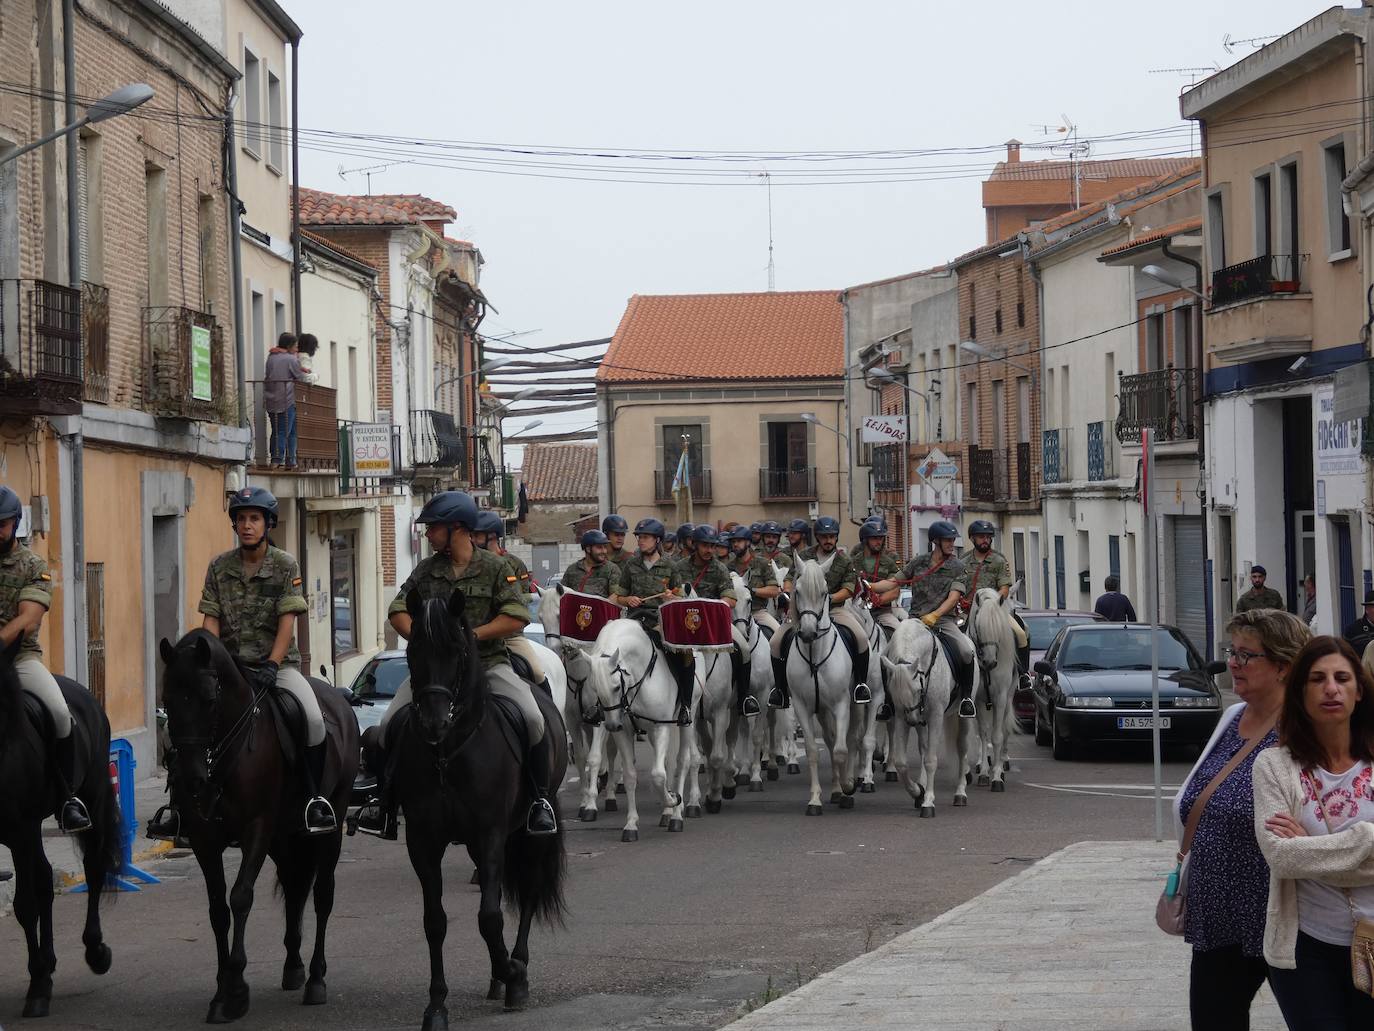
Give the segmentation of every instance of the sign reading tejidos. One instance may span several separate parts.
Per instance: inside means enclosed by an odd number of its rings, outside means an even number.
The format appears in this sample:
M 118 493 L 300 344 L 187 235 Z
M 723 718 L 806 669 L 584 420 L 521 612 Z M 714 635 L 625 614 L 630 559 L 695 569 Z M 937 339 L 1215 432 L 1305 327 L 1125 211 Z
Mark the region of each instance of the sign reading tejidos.
M 903 415 L 870 415 L 863 418 L 861 425 L 861 441 L 867 443 L 903 443 L 907 441 L 907 417 Z

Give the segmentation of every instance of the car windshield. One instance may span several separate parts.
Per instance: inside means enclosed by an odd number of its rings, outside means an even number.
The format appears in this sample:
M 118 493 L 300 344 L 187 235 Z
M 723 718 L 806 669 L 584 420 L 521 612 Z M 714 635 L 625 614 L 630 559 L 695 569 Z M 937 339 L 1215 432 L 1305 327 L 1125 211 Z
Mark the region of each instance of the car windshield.
M 404 656 L 384 659 L 375 659 L 369 662 L 355 682 L 354 689 L 356 695 L 363 698 L 394 697 L 398 688 L 408 674 L 408 667 Z
M 1115 627 L 1069 634 L 1058 657 L 1060 667 L 1067 670 L 1079 669 L 1146 670 L 1151 668 L 1151 630 L 1147 628 Z M 1196 667 L 1186 645 L 1168 629 L 1160 629 L 1157 634 L 1160 669 L 1169 670 Z
M 1061 629 L 1068 626 L 1094 622 L 1094 618 L 1087 616 L 1023 616 L 1030 640 L 1030 649 L 1034 651 L 1046 651 Z

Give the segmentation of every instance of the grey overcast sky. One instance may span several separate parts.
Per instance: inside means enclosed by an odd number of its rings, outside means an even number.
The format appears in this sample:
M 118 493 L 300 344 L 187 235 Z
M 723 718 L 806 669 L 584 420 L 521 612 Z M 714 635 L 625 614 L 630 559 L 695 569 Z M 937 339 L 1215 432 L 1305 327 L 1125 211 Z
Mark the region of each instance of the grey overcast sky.
M 477 243 L 486 259 L 481 285 L 498 310 L 483 326 L 488 335 L 530 331 L 515 342 L 536 347 L 611 335 L 631 294 L 766 290 L 769 207 L 760 172 L 771 172 L 777 290 L 835 289 L 934 265 L 984 242 L 979 184 L 1009 138 L 1045 145 L 1044 129 L 1070 116 L 1086 139 L 1165 129 L 1157 138 L 1095 141 L 1091 157 L 1189 153 L 1190 136 L 1176 100 L 1189 75 L 1151 70 L 1230 65 L 1252 50 L 1245 42 L 1228 54 L 1222 42 L 1283 34 L 1331 5 L 1303 0 L 1156 0 L 1146 8 L 1101 0 L 1030 0 L 935 4 L 917 0 L 709 0 L 654 2 L 283 0 L 301 27 L 301 129 L 596 150 L 806 152 L 992 148 L 981 153 L 907 156 L 888 160 L 691 162 L 719 186 L 580 181 L 509 174 L 515 170 L 611 178 L 627 163 L 613 158 L 559 158 L 598 168 L 584 171 L 506 165 L 501 173 L 473 170 L 471 150 L 379 170 L 372 175 L 372 192 L 425 193 L 458 209 L 452 233 Z M 337 171 L 381 163 L 406 150 L 306 135 L 301 155 L 302 184 L 336 192 L 365 193 L 367 179 Z M 917 181 L 854 184 L 836 169 L 904 168 L 888 177 Z M 592 425 L 592 411 L 544 417 L 540 432 Z M 849 180 L 851 184 L 781 185 L 796 174 Z M 544 161 L 527 155 L 487 154 L 505 160 Z M 1027 149 L 1022 160 L 1061 156 Z M 508 434 L 527 421 L 512 417 Z

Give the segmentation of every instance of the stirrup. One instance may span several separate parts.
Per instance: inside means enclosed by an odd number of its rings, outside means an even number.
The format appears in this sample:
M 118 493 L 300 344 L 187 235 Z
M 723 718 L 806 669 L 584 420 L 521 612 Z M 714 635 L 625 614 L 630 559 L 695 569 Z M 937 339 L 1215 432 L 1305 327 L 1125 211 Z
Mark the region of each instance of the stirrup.
M 303 820 L 307 834 L 313 835 L 333 833 L 337 828 L 337 819 L 330 803 L 322 796 L 316 795 L 307 801 L 303 814 Z M 324 811 L 314 823 L 311 819 L 311 809 L 322 805 Z
M 396 815 L 382 805 L 381 800 L 374 797 L 367 802 L 349 822 L 351 828 L 361 833 L 393 841 L 398 839 Z
M 854 686 L 852 693 L 853 700 L 855 704 L 865 705 L 871 703 L 872 699 L 872 695 L 871 691 L 866 683 L 860 682 Z
M 879 722 L 885 722 L 891 719 L 894 713 L 893 708 L 890 702 L 884 701 L 879 707 L 875 719 Z
M 789 707 L 787 699 L 785 695 L 780 688 L 776 688 L 771 689 L 767 700 L 769 708 L 774 709 L 785 709 Z
M 756 699 L 751 696 L 746 696 L 741 703 L 740 708 L 740 715 L 746 718 L 753 718 L 759 716 L 761 711 Z
M 90 830 L 92 825 L 88 811 L 85 805 L 77 796 L 73 795 L 64 802 L 59 812 L 58 819 L 60 829 L 65 833 L 80 833 Z
M 173 807 L 165 805 L 158 808 L 147 824 L 145 830 L 145 837 L 152 840 L 164 840 L 176 843 L 181 836 L 181 817 L 179 811 Z
M 962 698 L 959 704 L 959 714 L 960 718 L 969 719 L 976 719 L 976 708 L 971 698 Z
M 526 824 L 526 834 L 533 836 L 542 836 L 555 835 L 557 831 L 557 818 L 552 806 L 547 799 L 540 797 L 531 805 Z

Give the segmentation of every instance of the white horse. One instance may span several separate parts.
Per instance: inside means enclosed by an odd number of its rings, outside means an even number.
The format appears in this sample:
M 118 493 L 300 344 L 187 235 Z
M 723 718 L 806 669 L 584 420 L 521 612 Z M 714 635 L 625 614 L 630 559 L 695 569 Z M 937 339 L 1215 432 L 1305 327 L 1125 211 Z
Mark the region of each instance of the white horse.
M 851 732 L 857 723 L 852 717 L 852 660 L 830 615 L 830 596 L 824 571 L 833 557 L 824 566 L 808 559 L 796 575 L 792 617 L 796 631 L 788 654 L 786 670 L 792 697 L 793 711 L 802 730 L 811 781 L 811 792 L 806 811 L 808 816 L 823 814 L 819 774 L 819 735 L 823 735 L 832 760 L 832 801 L 838 801 L 841 808 L 853 808 L 855 785 L 851 759 Z
M 720 813 L 723 798 L 733 798 L 735 794 L 735 771 L 731 756 L 731 744 L 736 726 L 740 720 L 735 702 L 731 658 L 729 652 L 709 652 L 697 651 L 694 657 L 695 696 L 700 699 L 699 710 L 694 703 L 695 750 L 698 757 L 705 760 L 708 779 L 705 806 L 707 813 Z M 690 764 L 687 815 L 699 815 L 702 800 L 700 783 L 697 773 L 698 760 Z
M 980 765 L 987 763 L 978 784 L 989 783 L 993 792 L 1004 792 L 1008 736 L 1016 731 L 1013 699 L 1017 678 L 1015 639 L 1008 601 L 992 588 L 981 588 L 976 591 L 968 622 L 970 636 L 974 643 L 980 668 L 981 694 L 977 697 L 978 729 L 982 744 L 979 751 Z
M 622 760 L 628 813 L 622 834 L 622 842 L 637 842 L 639 820 L 636 795 L 638 773 L 634 761 L 636 724 L 647 725 L 647 738 L 654 755 L 649 777 L 663 802 L 662 816 L 670 833 L 684 830 L 683 795 L 688 766 L 693 760 L 689 734 L 680 734 L 676 721 L 676 685 L 667 663 L 639 621 L 626 618 L 609 621 L 602 629 L 588 657 L 591 684 L 604 715 L 606 732 L 612 736 Z M 599 773 L 599 755 L 592 751 L 588 776 L 594 779 Z M 671 763 L 676 765 L 670 782 L 668 768 Z
M 735 639 L 749 657 L 749 694 L 757 701 L 761 713 L 769 713 L 767 698 L 774 685 L 769 643 L 752 614 L 752 595 L 742 577 L 731 571 L 737 597 L 733 610 L 733 623 Z M 768 716 L 747 720 L 736 720 L 732 727 L 736 770 L 735 785 L 747 785 L 750 792 L 762 791 L 762 758 L 768 745 L 770 727 Z M 775 772 L 770 779 L 777 779 Z
M 866 679 L 872 694 L 872 702 L 865 706 L 855 706 L 854 720 L 862 736 L 855 767 L 860 793 L 875 793 L 873 767 L 878 735 L 877 713 L 886 699 L 881 658 L 886 649 L 886 637 L 881 627 L 873 618 L 868 605 L 855 597 L 845 602 L 864 631 L 869 645 L 869 667 Z
M 889 688 L 896 712 L 889 722 L 892 758 L 898 776 L 924 818 L 935 816 L 935 778 L 948 744 L 957 745 L 958 762 L 956 767 L 953 806 L 967 806 L 967 772 L 975 734 L 974 721 L 958 717 L 954 674 L 934 632 L 919 620 L 906 620 L 895 631 L 882 662 L 889 675 Z M 919 752 L 918 777 L 913 777 L 908 769 L 907 748 L 910 729 L 915 728 Z

